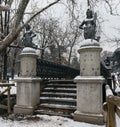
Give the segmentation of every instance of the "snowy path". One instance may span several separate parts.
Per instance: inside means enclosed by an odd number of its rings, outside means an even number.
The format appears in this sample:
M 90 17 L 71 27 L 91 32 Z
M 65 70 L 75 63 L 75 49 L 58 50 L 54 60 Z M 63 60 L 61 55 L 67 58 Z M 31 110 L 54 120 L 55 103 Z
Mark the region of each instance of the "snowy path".
M 41 115 L 37 115 L 36 118 L 29 119 L 29 120 L 13 121 L 9 120 L 5 120 L 0 117 L 0 127 L 105 127 L 105 125 L 102 126 L 98 125 L 89 124 L 82 122 L 77 122 L 73 120 L 67 118 L 56 116 Z M 11 92 L 12 94 L 16 94 L 16 86 L 14 87 L 12 87 Z M 117 127 L 120 127 L 120 120 L 117 116 Z M 0 90 L 3 91 L 4 89 L 5 88 L 1 88 Z
M 37 117 L 32 119 L 27 120 L 15 121 L 7 120 L 3 120 L 0 116 L 0 127 L 105 127 L 105 125 L 101 126 L 89 124 L 80 122 L 76 122 L 70 119 L 62 117 L 55 116 L 41 115 L 37 115 Z

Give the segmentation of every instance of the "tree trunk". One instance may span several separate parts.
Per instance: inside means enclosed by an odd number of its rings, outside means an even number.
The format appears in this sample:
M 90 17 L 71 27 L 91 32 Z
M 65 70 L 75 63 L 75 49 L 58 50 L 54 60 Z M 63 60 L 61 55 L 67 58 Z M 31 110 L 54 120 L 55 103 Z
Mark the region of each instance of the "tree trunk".
M 7 49 L 5 49 L 4 52 L 4 65 L 3 76 L 3 80 L 7 80 Z
M 6 10 L 5 14 L 4 27 L 4 31 L 3 32 L 6 37 L 9 33 L 9 22 L 10 12 L 7 12 Z M 8 59 L 7 46 L 4 51 L 4 66 L 3 79 L 6 80 L 7 80 L 7 57 Z M 5 0 L 5 6 L 7 4 L 8 0 Z M 3 19 L 2 18 L 2 20 L 3 20 Z
M 70 64 L 71 58 L 73 46 L 71 46 L 70 49 L 70 51 L 68 59 L 68 67 Z
M 15 65 L 16 61 L 17 51 L 15 49 L 14 56 L 12 66 L 12 67 L 11 73 L 12 79 L 14 79 L 15 69 Z

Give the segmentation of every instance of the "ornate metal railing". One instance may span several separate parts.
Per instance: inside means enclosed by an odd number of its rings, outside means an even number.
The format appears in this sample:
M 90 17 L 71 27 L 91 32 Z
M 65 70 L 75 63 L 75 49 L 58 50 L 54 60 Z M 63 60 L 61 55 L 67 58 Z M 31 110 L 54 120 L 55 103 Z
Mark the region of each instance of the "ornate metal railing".
M 60 78 L 69 79 L 75 78 L 78 74 L 79 76 L 80 71 L 76 69 L 63 65 L 62 65 L 55 63 L 44 60 L 38 59 L 37 62 L 37 71 L 36 69 L 37 73 L 37 76 L 43 78 L 57 78 L 62 79 Z
M 100 67 L 101 65 L 101 75 L 104 76 L 105 80 L 106 79 L 108 78 L 112 76 L 110 74 L 111 68 L 109 66 L 105 66 L 101 61 Z
M 78 75 L 80 74 L 80 70 L 76 69 L 63 65 L 48 61 L 39 59 L 37 59 L 37 67 L 36 72 L 37 70 L 37 76 L 43 78 L 69 78 L 67 79 L 73 78 Z M 101 75 L 105 77 L 106 80 L 109 76 L 110 78 L 110 68 L 105 66 L 101 63 Z
M 106 97 L 106 92 L 105 87 L 107 83 L 111 88 L 112 83 L 111 74 L 111 67 L 110 66 L 106 66 L 105 64 L 101 62 L 100 66 L 101 64 L 101 74 L 105 79 L 107 81 L 104 82 L 102 86 L 103 88 L 103 101 L 104 103 L 106 99 L 105 95 Z

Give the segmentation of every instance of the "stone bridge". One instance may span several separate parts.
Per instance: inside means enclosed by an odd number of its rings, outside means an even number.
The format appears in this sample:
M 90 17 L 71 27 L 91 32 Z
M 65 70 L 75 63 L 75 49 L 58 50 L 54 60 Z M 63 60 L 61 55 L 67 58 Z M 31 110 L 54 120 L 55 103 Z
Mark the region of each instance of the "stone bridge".
M 84 46 L 80 47 L 79 51 L 80 55 L 80 70 L 78 70 L 61 65 L 55 64 L 51 62 L 46 61 L 42 61 L 38 59 L 35 50 L 27 47 L 23 49 L 20 55 L 21 63 L 21 68 L 20 77 L 16 78 L 15 80 L 17 83 L 17 101 L 15 106 L 14 107 L 14 113 L 17 114 L 21 113 L 26 114 L 32 114 L 36 112 L 37 113 L 42 109 L 48 109 L 43 113 L 49 114 L 50 114 L 50 110 L 53 109 L 57 112 L 60 110 L 60 116 L 62 111 L 63 116 L 68 116 L 70 113 L 74 120 L 97 124 L 104 124 L 104 118 L 102 108 L 103 88 L 103 83 L 105 82 L 105 78 L 107 79 L 109 75 L 108 71 L 105 66 L 103 66 L 100 62 L 100 53 L 103 49 L 99 46 L 95 46 L 89 45 L 91 46 Z M 55 81 L 51 80 L 53 84 L 47 82 L 46 89 L 43 84 L 42 79 L 46 79 L 44 81 L 49 79 L 56 79 L 57 83 Z M 37 105 L 39 105 L 39 110 L 35 110 Z M 60 97 L 64 99 L 56 99 L 56 98 L 62 96 Z M 105 77 L 101 76 L 101 69 L 102 71 L 102 75 L 105 75 L 103 76 Z M 56 104 L 57 104 L 56 107 L 52 106 Z M 60 107 L 60 104 L 62 104 L 62 107 Z M 77 91 L 77 93 L 75 92 L 73 91 Z M 49 103 L 49 107 L 47 106 Z

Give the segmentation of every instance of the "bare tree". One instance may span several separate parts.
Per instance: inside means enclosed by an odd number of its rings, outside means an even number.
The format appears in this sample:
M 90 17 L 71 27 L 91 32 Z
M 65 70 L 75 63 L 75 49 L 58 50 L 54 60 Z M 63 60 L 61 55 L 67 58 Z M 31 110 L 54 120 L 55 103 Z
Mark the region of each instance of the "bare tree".
M 8 67 L 7 65 L 8 55 L 10 51 L 10 47 L 9 49 L 8 46 L 15 41 L 23 27 L 24 27 L 25 23 L 23 26 L 21 23 L 22 20 L 25 13 L 25 10 L 30 0 L 20 0 L 19 5 L 17 11 L 16 9 L 14 14 L 12 13 L 14 12 L 11 8 L 11 6 L 13 2 L 13 0 L 0 0 L 0 52 L 2 53 L 1 56 L 1 60 L 3 61 L 0 66 L 4 68 L 1 68 L 1 73 L 3 69 L 3 79 L 6 79 L 7 75 L 7 67 Z M 39 11 L 30 18 L 26 23 L 30 22 L 35 16 L 41 13 L 50 7 L 60 1 L 58 0 L 48 5 Z M 15 53 L 14 58 L 14 60 L 16 56 L 16 51 Z M 12 18 L 11 15 L 15 15 Z M 14 64 L 15 64 L 15 59 L 14 61 L 13 63 Z M 13 65 L 12 68 L 14 68 L 14 65 Z
M 35 17 L 43 12 L 52 6 L 58 3 L 61 0 L 56 0 L 53 2 L 49 4 L 37 12 L 32 15 L 23 25 L 22 22 L 23 18 L 24 20 L 25 11 L 27 7 L 30 0 L 19 0 L 18 3 L 18 7 L 17 5 L 15 12 L 13 9 L 12 11 L 11 5 L 13 4 L 14 0 L 3 0 L 5 1 L 0 0 L 0 16 L 1 20 L 0 25 L 1 23 L 0 32 L 0 52 L 3 52 L 4 50 L 4 78 L 7 72 L 7 53 L 11 50 L 6 48 L 10 46 L 10 44 L 14 42 L 26 24 L 32 21 Z M 42 47 L 46 47 L 46 42 L 45 40 L 52 40 L 51 35 L 50 37 L 51 32 L 49 32 L 49 36 L 48 34 L 47 38 L 48 39 L 44 38 L 44 43 L 43 43 Z M 73 6 L 75 4 L 75 0 L 69 0 Z M 60 44 L 56 42 L 56 44 L 58 47 L 62 47 L 59 45 Z M 59 50 L 59 54 L 61 53 L 60 48 L 58 48 Z M 41 54 L 44 54 L 44 50 L 43 49 Z M 5 3 L 3 7 L 2 2 L 6 2 Z M 43 35 L 43 37 L 46 37 L 46 35 Z M 15 52 L 15 56 L 16 58 L 16 54 Z M 5 15 L 5 16 L 2 15 L 6 14 Z M 12 14 L 12 18 L 11 16 Z M 60 58 L 60 55 L 59 56 Z
M 4 2 L 4 7 L 2 4 L 0 7 L 1 11 L 0 14 L 0 23 L 1 21 L 0 26 L 0 34 L 1 32 L 0 40 L 3 40 L 5 37 L 6 36 L 9 34 L 9 23 L 8 25 L 10 18 L 10 9 L 7 4 L 8 2 L 8 0 L 3 0 L 5 1 L 0 0 L 0 4 Z M 6 79 L 7 71 L 7 66 L 8 52 L 8 48 L 6 47 L 3 51 L 1 55 L 3 59 L 2 61 L 4 62 L 2 62 L 3 66 L 3 79 Z M 1 12 L 5 11 L 4 12 L 4 13 Z
M 107 5 L 109 9 L 110 14 L 116 16 L 120 16 L 120 15 L 117 9 L 119 9 L 120 5 L 120 1 L 118 0 L 119 1 L 109 0 L 104 0 L 104 1 Z
M 99 5 L 101 1 L 102 5 L 104 5 L 105 8 L 106 6 L 106 10 L 112 15 L 116 16 L 120 16 L 120 12 L 118 11 L 120 6 L 120 1 L 118 0 L 86 0 L 90 2 L 88 2 L 91 7 L 99 6 Z
M 44 55 L 46 48 L 47 48 L 53 45 L 55 41 L 54 42 L 53 35 L 54 37 L 57 32 L 55 32 L 57 28 L 58 29 L 59 29 L 59 25 L 57 24 L 59 24 L 57 20 L 56 19 L 48 18 L 44 19 L 46 18 L 42 18 L 38 16 L 36 18 L 35 17 L 33 21 L 32 19 L 31 25 L 34 26 L 33 28 L 37 35 L 37 42 L 41 50 L 40 57 L 42 59 L 44 59 Z
M 24 25 L 21 25 L 21 22 L 23 18 L 25 11 L 26 8 L 30 0 L 20 0 L 20 2 L 16 13 L 14 19 L 13 23 L 14 25 L 11 30 L 11 31 L 4 39 L 0 41 L 0 52 L 5 48 L 11 44 L 17 37 L 23 28 L 24 28 L 25 24 L 29 23 L 32 19 L 34 19 L 37 15 L 41 13 L 47 9 L 60 1 L 61 0 L 57 0 L 52 3 L 51 3 L 45 7 L 40 10 L 31 17 L 27 21 Z
M 70 65 L 72 57 L 73 52 L 75 45 L 79 44 L 78 43 L 78 39 L 81 35 L 81 31 L 80 33 L 79 28 L 78 26 L 74 26 L 74 28 L 69 30 L 69 32 L 67 36 L 68 46 L 69 50 L 68 51 L 68 65 Z M 80 42 L 79 41 L 79 43 L 80 43 Z M 73 54 L 73 56 L 74 56 L 74 55 Z

